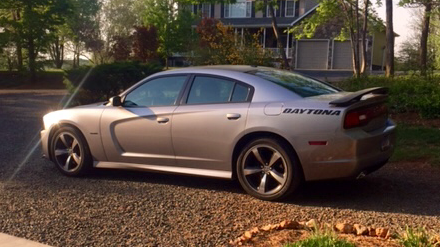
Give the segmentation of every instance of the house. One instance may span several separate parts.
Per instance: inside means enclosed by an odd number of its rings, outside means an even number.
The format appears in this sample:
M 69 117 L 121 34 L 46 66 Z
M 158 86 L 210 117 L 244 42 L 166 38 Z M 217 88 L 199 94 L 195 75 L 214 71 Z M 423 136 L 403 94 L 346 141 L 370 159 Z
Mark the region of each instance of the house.
M 278 2 L 278 7 L 275 11 L 283 45 L 287 56 L 293 69 L 302 70 L 352 70 L 352 57 L 350 41 L 338 41 L 334 39 L 340 33 L 340 26 L 336 23 L 330 23 L 324 27 L 320 27 L 312 39 L 304 39 L 296 40 L 293 36 L 286 31 L 298 24 L 306 17 L 314 14 L 318 5 L 317 0 L 283 0 Z M 208 3 L 191 6 L 192 12 L 208 18 L 215 18 L 220 20 L 223 24 L 232 26 L 238 35 L 244 35 L 245 32 L 254 33 L 263 30 L 262 44 L 263 48 L 272 50 L 273 54 L 278 57 L 279 51 L 272 27 L 272 21 L 268 10 L 260 11 L 256 11 L 255 6 L 255 1 L 249 0 L 238 0 L 233 4 L 212 4 Z M 368 66 L 371 70 L 377 70 L 382 69 L 384 65 L 385 43 L 385 31 L 375 33 L 368 38 L 367 56 Z

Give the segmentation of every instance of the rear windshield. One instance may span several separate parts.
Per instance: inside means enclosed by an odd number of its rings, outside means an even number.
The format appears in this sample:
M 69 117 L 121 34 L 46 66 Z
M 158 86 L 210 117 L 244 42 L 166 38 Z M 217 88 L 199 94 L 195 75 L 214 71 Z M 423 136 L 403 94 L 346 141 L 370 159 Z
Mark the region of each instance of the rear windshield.
M 248 73 L 259 77 L 277 84 L 297 94 L 302 97 L 308 97 L 336 93 L 342 91 L 330 85 L 320 81 L 295 73 L 281 70 L 259 69 L 251 71 L 247 72 Z

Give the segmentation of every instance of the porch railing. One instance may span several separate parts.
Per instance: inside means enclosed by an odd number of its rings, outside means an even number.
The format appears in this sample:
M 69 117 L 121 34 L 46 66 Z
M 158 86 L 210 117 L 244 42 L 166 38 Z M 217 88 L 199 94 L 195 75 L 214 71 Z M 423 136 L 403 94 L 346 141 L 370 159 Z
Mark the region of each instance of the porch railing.
M 268 50 L 272 52 L 274 58 L 275 57 L 280 57 L 280 49 L 278 48 L 265 48 L 263 49 Z M 292 58 L 293 50 L 292 48 L 284 48 L 284 50 L 286 53 L 287 58 Z

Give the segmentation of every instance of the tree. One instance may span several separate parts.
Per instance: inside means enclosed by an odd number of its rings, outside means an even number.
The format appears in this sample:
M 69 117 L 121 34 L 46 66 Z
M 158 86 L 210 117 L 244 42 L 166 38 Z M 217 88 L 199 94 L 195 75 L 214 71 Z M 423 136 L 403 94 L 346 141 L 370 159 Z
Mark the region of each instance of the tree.
M 386 0 L 386 53 L 386 76 L 389 77 L 393 77 L 394 75 L 394 40 L 395 38 L 393 28 L 393 13 L 392 0 Z
M 98 42 L 97 39 L 100 39 L 99 23 L 98 18 L 98 13 L 101 7 L 101 4 L 99 0 L 67 0 L 71 2 L 72 10 L 71 14 L 66 17 L 66 24 L 67 32 L 64 33 L 72 44 L 73 58 L 73 67 L 79 66 L 80 57 L 83 50 L 90 49 Z
M 2 18 L 2 24 L 6 26 L 14 26 L 21 39 L 23 47 L 27 49 L 29 63 L 28 64 L 32 81 L 36 81 L 37 57 L 39 53 L 45 50 L 50 39 L 50 33 L 54 31 L 56 26 L 61 25 L 64 21 L 63 16 L 69 13 L 71 9 L 67 0 L 59 0 L 55 1 L 49 0 L 35 0 L 31 1 L 25 0 L 3 0 L 0 5 L 0 9 L 12 11 L 16 11 L 12 19 Z
M 157 50 L 159 46 L 157 34 L 157 29 L 153 26 L 143 27 L 145 26 L 135 26 L 135 31 L 133 35 L 133 51 L 135 59 L 145 63 L 150 60 L 153 60 L 157 58 Z
M 192 14 L 185 8 L 177 9 L 178 4 L 173 0 L 145 0 L 145 5 L 149 7 L 145 9 L 144 18 L 144 25 L 149 26 L 151 25 L 156 27 L 158 36 L 159 44 L 158 50 L 162 55 L 165 60 L 166 68 L 168 68 L 168 61 L 173 52 L 181 52 L 187 50 L 188 46 L 190 43 L 192 30 L 191 27 L 193 20 Z
M 283 61 L 283 64 L 285 68 L 290 68 L 284 48 L 283 44 L 282 44 L 280 36 L 281 36 L 279 31 L 276 17 L 275 12 L 275 8 L 278 8 L 276 0 L 258 0 L 256 4 L 256 9 L 259 10 L 263 10 L 267 8 L 268 8 L 271 16 L 272 24 L 272 28 L 274 32 L 275 37 L 277 41 L 277 45 L 279 50 L 280 50 L 280 54 Z
M 113 56 L 114 61 L 125 61 L 129 60 L 131 49 L 132 42 L 131 37 L 118 36 L 114 36 L 113 39 L 111 50 L 112 58 Z
M 423 19 L 421 27 L 420 46 L 420 55 L 419 53 L 421 75 L 426 76 L 427 72 L 428 64 L 428 43 L 430 27 L 430 23 L 432 14 L 438 9 L 440 2 L 435 0 L 400 0 L 399 5 L 407 7 L 423 7 L 424 9 Z

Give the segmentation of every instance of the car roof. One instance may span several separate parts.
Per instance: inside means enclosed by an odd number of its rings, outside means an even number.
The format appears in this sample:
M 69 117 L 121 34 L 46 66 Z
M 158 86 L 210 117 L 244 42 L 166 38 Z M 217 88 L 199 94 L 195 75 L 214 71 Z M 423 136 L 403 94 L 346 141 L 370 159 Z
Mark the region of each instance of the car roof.
M 188 72 L 192 72 L 196 73 L 198 72 L 202 72 L 205 70 L 221 70 L 238 72 L 242 72 L 244 73 L 255 70 L 258 68 L 257 66 L 241 65 L 211 65 L 207 66 L 197 66 L 182 68 L 170 70 L 171 73 L 171 71 Z M 271 69 L 273 68 L 264 67 L 259 67 L 260 68 Z

